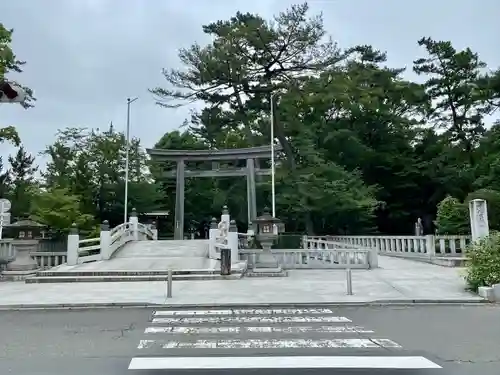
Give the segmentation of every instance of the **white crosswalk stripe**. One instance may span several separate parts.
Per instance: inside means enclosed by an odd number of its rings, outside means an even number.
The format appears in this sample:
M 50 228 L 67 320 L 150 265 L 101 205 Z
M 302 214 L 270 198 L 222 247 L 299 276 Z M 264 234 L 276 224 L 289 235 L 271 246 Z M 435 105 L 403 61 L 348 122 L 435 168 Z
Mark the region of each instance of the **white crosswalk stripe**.
M 181 370 L 281 368 L 367 368 L 408 369 L 440 368 L 440 366 L 423 357 L 417 356 L 403 356 L 402 347 L 397 343 L 387 338 L 377 336 L 373 330 L 355 324 L 347 317 L 335 315 L 335 311 L 331 309 L 215 309 L 163 310 L 153 312 L 150 324 L 144 331 L 145 336 L 138 344 L 139 355 L 130 361 L 129 370 L 151 370 L 160 369 Z M 355 355 L 363 350 L 370 350 L 370 355 Z

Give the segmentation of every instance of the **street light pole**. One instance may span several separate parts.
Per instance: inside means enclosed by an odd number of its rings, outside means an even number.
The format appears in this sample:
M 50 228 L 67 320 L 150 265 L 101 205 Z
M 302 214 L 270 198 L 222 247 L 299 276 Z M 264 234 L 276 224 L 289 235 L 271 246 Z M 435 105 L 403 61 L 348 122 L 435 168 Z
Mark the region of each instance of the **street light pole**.
M 128 222 L 127 218 L 128 214 L 128 193 L 129 171 L 129 157 L 130 125 L 130 111 L 131 103 L 135 102 L 139 98 L 137 97 L 133 99 L 127 98 L 127 111 L 126 134 L 126 150 L 125 173 L 125 180 L 124 203 L 124 223 Z
M 271 137 L 271 172 L 272 204 L 272 216 L 276 218 L 275 205 L 275 163 L 274 140 L 274 93 L 271 93 L 270 99 L 271 109 L 271 127 L 270 131 Z
M 271 93 L 271 193 L 272 207 L 273 217 L 276 217 L 276 199 L 275 180 L 274 157 L 274 93 Z

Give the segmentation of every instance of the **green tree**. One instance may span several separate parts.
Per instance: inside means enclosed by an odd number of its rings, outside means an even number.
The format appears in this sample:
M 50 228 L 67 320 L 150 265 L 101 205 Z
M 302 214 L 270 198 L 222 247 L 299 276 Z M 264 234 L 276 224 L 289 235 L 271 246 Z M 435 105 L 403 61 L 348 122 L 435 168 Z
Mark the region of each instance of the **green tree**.
M 124 134 L 115 131 L 112 125 L 104 131 L 81 128 L 67 128 L 59 132 L 55 143 L 47 148 L 43 153 L 50 158 L 44 175 L 45 186 L 52 188 L 66 188 L 74 195 L 80 197 L 80 208 L 82 212 L 95 216 L 99 221 L 108 220 L 113 227 L 123 221 L 123 213 L 126 142 Z M 138 139 L 132 139 L 130 143 L 129 188 L 129 213 L 134 206 L 140 212 L 152 211 L 157 206 L 156 202 L 160 197 L 148 168 L 146 155 Z
M 30 211 L 31 202 L 37 186 L 35 179 L 35 174 L 38 168 L 35 164 L 35 158 L 25 150 L 23 146 L 21 146 L 15 155 L 8 158 L 10 165 L 10 179 L 12 182 L 12 208 L 11 212 L 13 217 L 22 217 L 28 215 Z
M 449 41 L 436 41 L 426 36 L 417 42 L 426 49 L 429 57 L 417 59 L 414 63 L 414 71 L 420 75 L 425 75 L 429 77 L 426 83 L 427 93 L 434 104 L 430 108 L 429 114 L 430 118 L 435 125 L 446 130 L 447 134 L 451 140 L 460 144 L 464 151 L 468 152 L 469 160 L 474 165 L 473 153 L 472 151 L 485 130 L 484 123 L 484 116 L 490 110 L 484 104 L 477 90 L 477 83 L 481 76 L 481 72 L 487 65 L 479 59 L 479 55 L 468 48 L 458 52 Z
M 184 65 L 183 69 L 164 70 L 164 76 L 170 88 L 158 87 L 150 91 L 157 97 L 159 105 L 173 107 L 196 101 L 206 102 L 208 108 L 202 115 L 215 121 L 205 126 L 218 126 L 220 130 L 210 128 L 219 134 L 231 128 L 243 127 L 248 145 L 260 145 L 267 141 L 259 136 L 264 133 L 269 138 L 269 123 L 260 121 L 261 114 L 268 114 L 270 106 L 270 94 L 283 87 L 287 87 L 290 81 L 334 65 L 344 58 L 345 54 L 338 49 L 331 39 L 325 38 L 326 34 L 321 16 L 308 18 L 309 6 L 305 3 L 301 5 L 296 5 L 274 17 L 274 21 L 267 21 L 258 15 L 239 12 L 228 21 L 218 21 L 203 26 L 203 32 L 213 39 L 212 43 L 203 47 L 197 44 L 180 51 L 179 58 Z M 289 162 L 293 164 L 293 151 L 287 140 L 281 123 L 276 122 L 276 136 L 283 147 Z
M 468 234 L 470 231 L 468 218 L 469 218 L 467 207 L 457 199 L 449 196 L 439 203 L 437 212 L 436 227 L 439 235 L 459 235 Z
M 4 168 L 2 157 L 0 157 L 0 198 L 6 198 L 10 197 L 11 187 L 10 175 L 9 171 Z
M 50 190 L 40 192 L 34 199 L 31 214 L 32 219 L 47 226 L 59 237 L 67 235 L 73 223 L 77 224 L 78 228 L 84 231 L 91 231 L 93 227 L 94 219 L 92 215 L 87 214 L 80 212 L 80 197 L 72 194 L 67 188 L 55 188 Z

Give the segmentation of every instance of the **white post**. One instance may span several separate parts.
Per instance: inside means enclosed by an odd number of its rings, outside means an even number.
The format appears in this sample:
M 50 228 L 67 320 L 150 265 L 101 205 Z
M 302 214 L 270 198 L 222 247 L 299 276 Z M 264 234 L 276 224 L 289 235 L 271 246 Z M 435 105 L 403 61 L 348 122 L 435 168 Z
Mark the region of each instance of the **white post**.
M 430 259 L 431 258 L 435 257 L 436 253 L 435 244 L 435 236 L 433 235 L 427 235 L 425 236 L 425 240 L 426 252 Z
M 100 239 L 100 252 L 102 260 L 109 260 L 111 256 L 110 252 L 111 240 L 110 230 L 109 226 L 109 222 L 106 220 L 101 224 Z
M 67 239 L 67 265 L 74 266 L 72 265 L 77 265 L 78 261 L 79 241 L 79 237 L 78 230 L 76 224 L 73 224 L 70 230 L 70 232 Z
M 271 172 L 272 204 L 272 216 L 276 218 L 275 205 L 275 166 L 274 143 L 274 94 L 272 93 L 270 98 L 271 110 L 271 125 L 270 134 L 271 142 L 270 140 L 271 152 Z M 273 232 L 275 231 L 273 227 Z
M 227 206 L 224 206 L 223 209 L 221 216 L 221 222 L 227 222 L 228 226 L 229 226 L 230 221 L 230 217 L 229 212 Z
M 302 244 L 303 250 L 307 250 L 308 248 L 308 237 L 307 235 L 303 235 L 302 238 Z
M 469 202 L 470 224 L 471 226 L 472 242 L 478 241 L 488 236 L 489 236 L 489 227 L 487 207 L 487 202 L 483 199 L 474 199 Z
M 231 220 L 228 233 L 228 247 L 230 248 L 231 254 L 231 264 L 235 264 L 239 262 L 239 253 L 238 249 L 239 245 L 238 240 L 238 234 L 236 222 L 235 220 Z
M 217 220 L 216 220 L 215 216 L 211 221 L 209 232 L 209 258 L 212 259 L 216 259 L 218 258 L 215 245 L 216 243 L 216 238 L 218 234 Z
M 370 268 L 378 268 L 378 250 L 376 246 L 370 246 L 369 249 L 370 250 L 369 257 L 369 264 Z
M 135 208 L 133 208 L 129 219 L 129 223 L 130 223 L 133 235 L 133 239 L 134 241 L 138 241 L 139 240 L 138 235 L 138 220 L 137 213 Z

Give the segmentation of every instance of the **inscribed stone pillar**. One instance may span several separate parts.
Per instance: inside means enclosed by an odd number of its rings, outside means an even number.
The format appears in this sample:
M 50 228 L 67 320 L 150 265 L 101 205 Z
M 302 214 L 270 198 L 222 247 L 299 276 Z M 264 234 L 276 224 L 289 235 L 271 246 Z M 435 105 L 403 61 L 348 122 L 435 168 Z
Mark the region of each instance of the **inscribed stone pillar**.
M 257 216 L 256 199 L 256 192 L 255 169 L 255 163 L 254 159 L 247 159 L 247 193 L 248 215 L 248 223 L 252 222 Z
M 177 161 L 176 182 L 176 198 L 175 211 L 174 234 L 174 240 L 184 240 L 184 204 L 185 182 L 185 164 L 184 160 Z
M 470 223 L 471 227 L 472 241 L 474 242 L 483 239 L 489 235 L 489 229 L 487 208 L 487 204 L 485 200 L 481 199 L 474 199 L 469 202 Z

